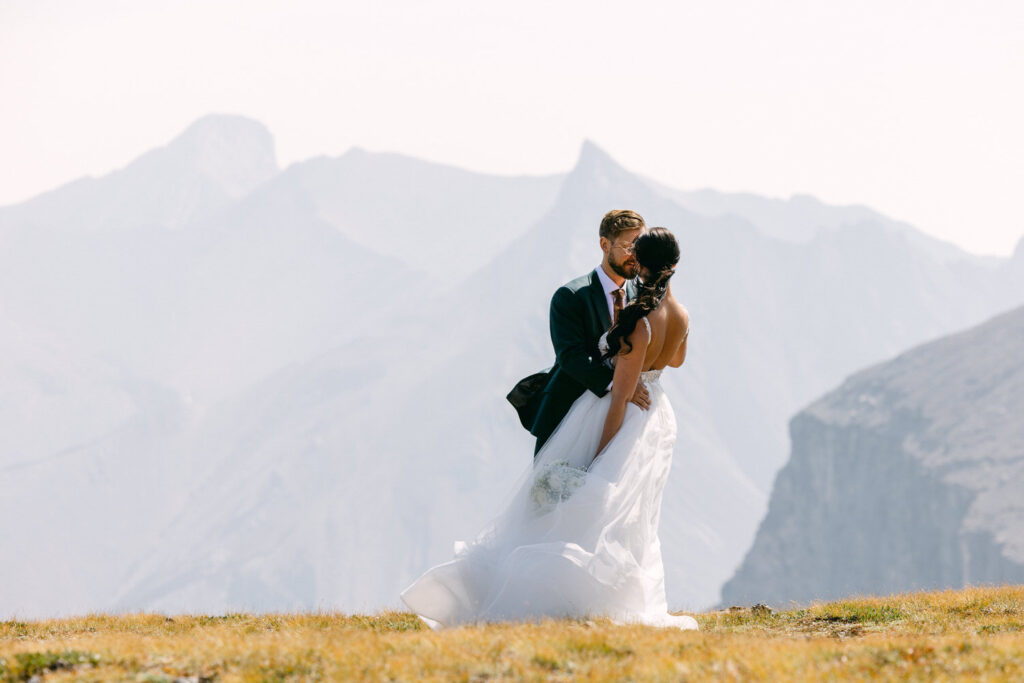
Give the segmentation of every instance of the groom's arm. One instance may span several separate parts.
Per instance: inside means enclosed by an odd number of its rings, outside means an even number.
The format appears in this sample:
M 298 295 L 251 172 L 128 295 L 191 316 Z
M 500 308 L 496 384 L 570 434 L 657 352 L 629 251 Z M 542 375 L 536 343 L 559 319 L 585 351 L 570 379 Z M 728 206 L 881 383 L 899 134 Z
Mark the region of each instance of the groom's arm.
M 614 372 L 597 359 L 592 359 L 588 351 L 585 312 L 585 301 L 570 289 L 564 286 L 555 291 L 550 308 L 550 332 L 558 364 L 568 374 L 598 396 L 606 394 Z

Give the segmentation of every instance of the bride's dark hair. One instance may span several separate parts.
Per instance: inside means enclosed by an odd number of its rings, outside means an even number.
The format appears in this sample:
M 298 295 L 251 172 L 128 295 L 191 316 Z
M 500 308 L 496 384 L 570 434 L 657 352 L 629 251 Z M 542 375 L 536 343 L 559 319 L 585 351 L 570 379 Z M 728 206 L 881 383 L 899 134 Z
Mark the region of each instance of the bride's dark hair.
M 651 277 L 649 282 L 642 282 L 637 296 L 620 311 L 617 322 L 608 331 L 607 341 L 609 348 L 602 358 L 611 358 L 620 352 L 623 344 L 628 346 L 627 352 L 632 351 L 632 346 L 627 339 L 641 319 L 645 317 L 657 307 L 667 292 L 669 280 L 674 272 L 673 267 L 678 263 L 680 256 L 680 248 L 674 236 L 667 228 L 655 227 L 640 235 L 635 242 L 635 253 L 637 262 L 649 271 Z

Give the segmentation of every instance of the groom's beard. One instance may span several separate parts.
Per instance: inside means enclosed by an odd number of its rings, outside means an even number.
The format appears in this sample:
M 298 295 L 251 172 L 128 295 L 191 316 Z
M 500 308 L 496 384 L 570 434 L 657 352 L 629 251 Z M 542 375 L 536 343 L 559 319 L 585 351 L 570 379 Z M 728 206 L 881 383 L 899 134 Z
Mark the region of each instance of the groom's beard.
M 630 280 L 636 277 L 638 270 L 638 265 L 636 261 L 630 260 L 622 262 L 618 262 L 609 257 L 609 265 L 614 272 L 621 277 Z

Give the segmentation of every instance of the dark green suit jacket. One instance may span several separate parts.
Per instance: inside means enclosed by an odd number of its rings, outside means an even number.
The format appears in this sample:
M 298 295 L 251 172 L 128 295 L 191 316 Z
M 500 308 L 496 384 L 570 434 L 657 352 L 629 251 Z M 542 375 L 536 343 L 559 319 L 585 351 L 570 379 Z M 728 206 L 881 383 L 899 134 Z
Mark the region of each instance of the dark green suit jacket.
M 600 337 L 611 325 L 606 297 L 596 270 L 575 279 L 559 288 L 552 297 L 550 309 L 550 332 L 556 356 L 548 381 L 543 390 L 531 431 L 537 438 L 535 455 L 554 431 L 576 399 L 587 389 L 602 397 L 613 377 L 613 370 L 601 362 L 597 345 Z M 636 285 L 628 280 L 625 286 L 627 302 L 636 296 Z

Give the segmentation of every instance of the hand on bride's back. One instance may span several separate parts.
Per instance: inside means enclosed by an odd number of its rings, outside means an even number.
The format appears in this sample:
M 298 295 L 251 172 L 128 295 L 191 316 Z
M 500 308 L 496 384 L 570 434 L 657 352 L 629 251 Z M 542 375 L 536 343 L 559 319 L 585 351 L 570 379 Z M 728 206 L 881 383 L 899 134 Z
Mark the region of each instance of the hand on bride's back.
M 649 409 L 650 405 L 650 400 L 649 393 L 643 382 L 638 382 L 634 393 L 629 402 L 634 404 L 643 410 Z

